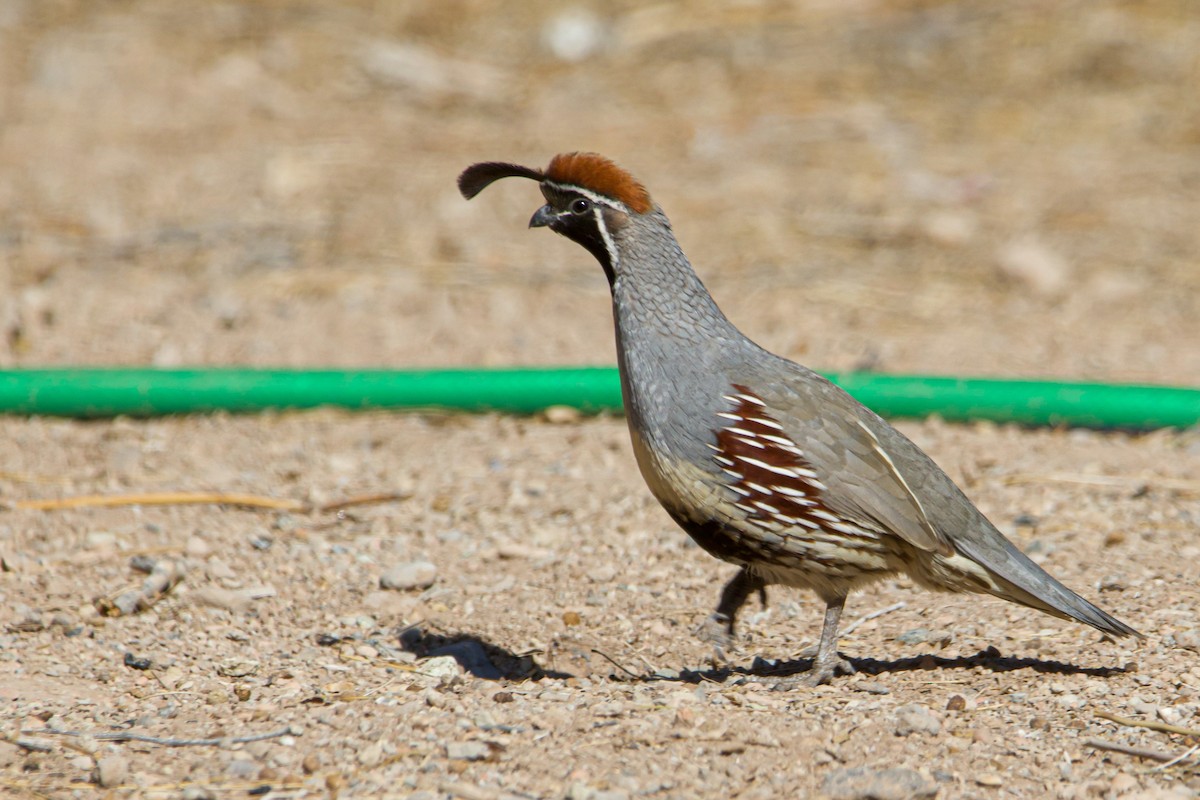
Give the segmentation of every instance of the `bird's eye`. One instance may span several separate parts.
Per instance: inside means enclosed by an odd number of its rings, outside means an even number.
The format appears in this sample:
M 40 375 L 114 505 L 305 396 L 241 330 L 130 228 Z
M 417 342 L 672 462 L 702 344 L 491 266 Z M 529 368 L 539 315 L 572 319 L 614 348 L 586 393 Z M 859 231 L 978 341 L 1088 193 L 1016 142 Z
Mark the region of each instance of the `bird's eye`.
M 583 215 L 587 213 L 591 210 L 592 206 L 591 202 L 584 198 L 577 198 L 570 205 L 570 211 L 576 215 Z

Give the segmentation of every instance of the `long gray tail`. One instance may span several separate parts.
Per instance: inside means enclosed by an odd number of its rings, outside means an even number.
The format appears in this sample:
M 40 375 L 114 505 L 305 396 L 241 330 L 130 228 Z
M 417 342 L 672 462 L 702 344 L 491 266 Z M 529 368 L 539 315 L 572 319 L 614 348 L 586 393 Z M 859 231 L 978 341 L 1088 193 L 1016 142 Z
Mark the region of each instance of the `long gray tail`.
M 966 541 L 955 541 L 955 545 L 960 554 L 983 566 L 1000 583 L 998 595 L 1061 618 L 1070 618 L 1091 626 L 1103 632 L 1117 637 L 1132 636 L 1145 639 L 1143 634 L 1109 614 L 1063 585 L 1020 551 L 989 524 L 987 533 Z

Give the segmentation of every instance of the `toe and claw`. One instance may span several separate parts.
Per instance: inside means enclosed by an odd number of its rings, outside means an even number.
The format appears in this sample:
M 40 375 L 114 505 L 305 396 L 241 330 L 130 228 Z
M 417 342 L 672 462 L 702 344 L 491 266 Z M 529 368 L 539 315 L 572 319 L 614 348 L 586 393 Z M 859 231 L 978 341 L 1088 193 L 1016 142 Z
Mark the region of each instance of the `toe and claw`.
M 751 595 L 757 591 L 764 607 L 766 606 L 766 582 L 744 566 L 724 587 L 716 610 L 698 627 L 696 634 L 704 640 L 712 643 L 714 648 L 713 665 L 724 665 L 728 663 L 727 651 L 735 640 L 735 625 L 737 613 Z M 812 658 L 812 664 L 807 672 L 777 680 L 776 689 L 795 685 L 816 686 L 830 683 L 835 676 L 853 674 L 855 670 L 852 664 L 837 652 L 838 626 L 846 597 L 826 598 L 826 608 L 820 641 L 814 651 L 810 649 L 803 654 Z
M 696 635 L 703 640 L 712 643 L 714 648 L 713 659 L 714 666 L 728 663 L 727 651 L 736 639 L 735 624 L 738 612 L 752 594 L 758 592 L 763 607 L 767 606 L 766 585 L 762 579 L 744 566 L 724 587 L 716 610 L 696 629 Z

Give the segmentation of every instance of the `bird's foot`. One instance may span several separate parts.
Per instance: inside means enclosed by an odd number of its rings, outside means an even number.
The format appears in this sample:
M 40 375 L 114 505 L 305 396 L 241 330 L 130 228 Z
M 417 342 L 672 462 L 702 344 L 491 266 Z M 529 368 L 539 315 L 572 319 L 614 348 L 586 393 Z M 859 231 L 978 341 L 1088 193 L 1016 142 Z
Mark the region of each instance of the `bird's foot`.
M 764 676 L 761 681 L 770 686 L 771 691 L 788 691 L 797 687 L 814 687 L 831 683 L 835 677 L 854 674 L 856 670 L 850 661 L 837 652 L 832 658 L 822 660 L 810 650 L 802 653 L 803 657 L 812 659 L 811 666 L 807 671 L 783 676 Z M 756 662 L 760 667 L 763 662 Z
M 713 644 L 713 666 L 725 666 L 729 661 L 727 651 L 732 648 L 735 638 L 732 619 L 724 613 L 716 612 L 707 617 L 695 630 L 694 634 L 703 641 Z
M 808 671 L 797 676 L 803 685 L 813 687 L 831 683 L 835 676 L 853 675 L 856 671 L 851 662 L 839 653 L 835 653 L 833 658 L 824 660 L 819 657 L 813 658 L 812 665 Z

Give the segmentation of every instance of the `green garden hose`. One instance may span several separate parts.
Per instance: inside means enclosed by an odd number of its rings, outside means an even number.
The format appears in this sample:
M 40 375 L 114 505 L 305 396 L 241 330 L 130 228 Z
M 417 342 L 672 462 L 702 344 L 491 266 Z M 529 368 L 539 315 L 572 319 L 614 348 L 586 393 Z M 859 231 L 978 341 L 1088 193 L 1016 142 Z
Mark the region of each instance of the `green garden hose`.
M 197 369 L 132 369 L 110 368 L 0 370 L 0 413 L 84 418 L 139 417 L 224 411 L 234 413 L 333 406 L 354 409 L 440 409 L 473 412 L 492 411 L 526 414 L 561 404 L 589 413 L 621 410 L 619 380 L 614 367 L 414 370 L 288 370 L 228 368 Z M 950 421 L 986 420 L 1024 424 L 1136 429 L 1192 426 L 1200 422 L 1200 389 L 1066 382 L 841 373 L 827 376 L 881 415 L 893 417 L 923 417 L 936 414 Z

